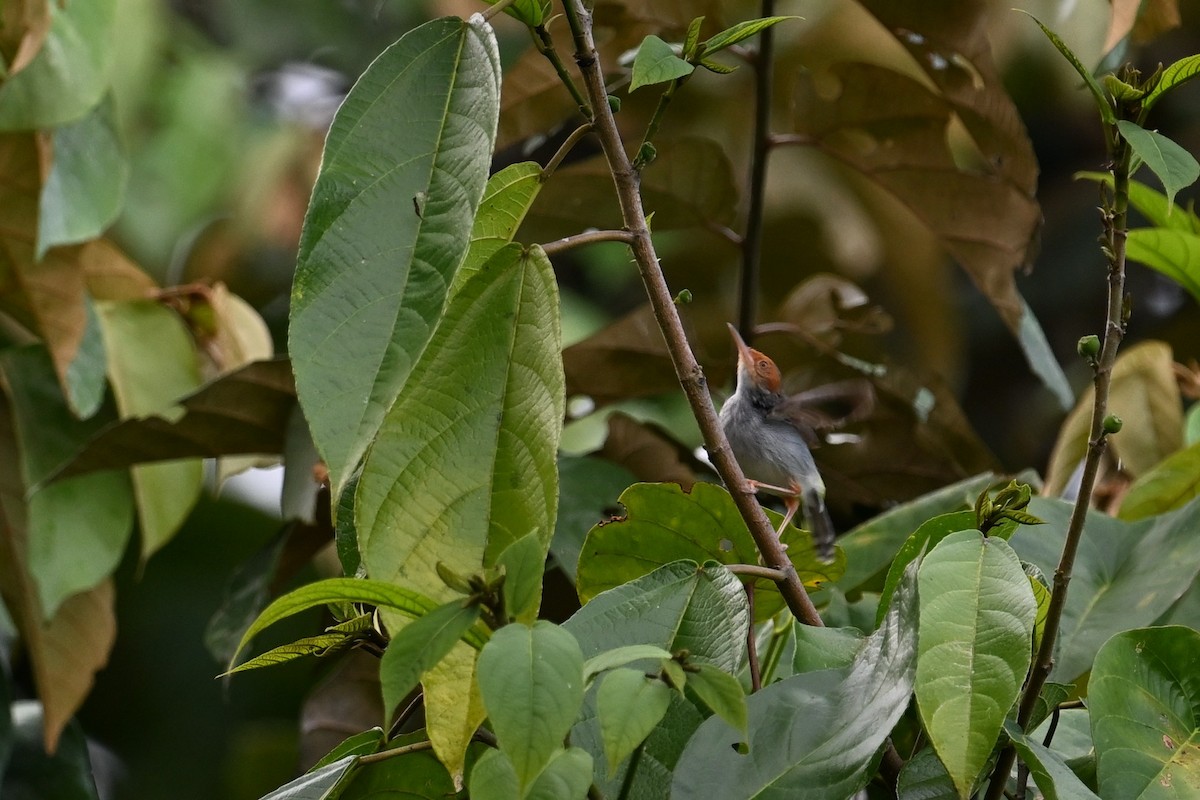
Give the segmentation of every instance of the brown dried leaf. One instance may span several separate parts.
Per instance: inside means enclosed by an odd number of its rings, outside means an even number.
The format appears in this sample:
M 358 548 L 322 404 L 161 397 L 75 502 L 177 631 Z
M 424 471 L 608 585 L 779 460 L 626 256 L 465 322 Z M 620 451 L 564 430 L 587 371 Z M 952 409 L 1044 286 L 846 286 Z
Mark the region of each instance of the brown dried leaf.
M 6 0 L 0 7 L 0 53 L 5 61 L 7 76 L 10 78 L 25 68 L 41 50 L 49 32 L 52 21 L 50 5 L 51 0 Z
M 109 241 L 100 238 L 81 246 L 78 258 L 82 268 L 88 293 L 97 300 L 124 301 L 147 299 L 155 296 L 158 286 L 154 279 Z
M 844 333 L 867 334 L 883 334 L 892 328 L 892 319 L 881 307 L 872 303 L 866 293 L 854 283 L 836 275 L 821 273 L 808 278 L 796 287 L 784 301 L 778 312 L 781 320 L 798 328 L 834 347 L 838 345 Z
M 918 81 L 879 66 L 845 62 L 830 69 L 838 85 L 834 98 L 822 97 L 811 77 L 798 80 L 795 129 L 826 153 L 859 172 L 902 202 L 939 240 L 945 249 L 961 264 L 1015 333 L 1023 311 L 1012 273 L 1029 261 L 1042 214 L 1032 194 L 1037 172 L 1009 174 L 1008 161 L 1016 147 L 1008 130 L 988 128 L 974 109 L 975 126 L 989 137 L 977 142 L 989 166 L 985 172 L 959 167 L 945 137 L 955 111 L 975 134 L 959 103 L 930 91 Z
M 641 175 L 643 204 L 648 214 L 653 213 L 652 226 L 655 231 L 694 228 L 710 225 L 728 225 L 734 217 L 738 200 L 738 190 L 732 167 L 722 147 L 714 141 L 698 138 L 687 138 L 660 143 L 659 156 Z M 577 233 L 581 227 L 621 228 L 623 223 L 607 164 L 601 155 L 583 162 L 558 170 L 542 188 L 528 216 L 550 235 L 563 236 Z
M 53 359 L 60 383 L 67 390 L 67 370 L 77 353 L 87 326 L 87 314 L 84 302 L 84 281 L 76 257 L 79 248 L 55 248 L 39 262 L 35 257 L 39 195 L 46 156 L 35 134 L 9 134 L 0 137 L 0 308 L 45 341 Z
M 627 469 L 641 482 L 675 482 L 689 492 L 696 479 L 696 461 L 686 447 L 673 440 L 670 435 L 653 424 L 640 422 L 625 414 L 617 412 L 608 417 L 608 437 L 598 455 Z
M 649 305 L 643 305 L 584 340 L 565 349 L 563 355 L 567 396 L 587 395 L 599 406 L 625 399 L 663 394 L 678 388 L 679 384 L 663 337 Z
M 113 585 L 108 579 L 94 588 L 67 598 L 48 623 L 44 623 L 36 585 L 26 567 L 26 535 L 27 509 L 24 488 L 16 468 L 0 469 L 0 594 L 19 633 L 31 664 L 37 690 L 44 707 L 46 750 L 52 753 L 64 728 L 82 704 L 93 684 L 95 673 L 105 665 L 115 640 L 116 627 L 113 606 Z M 10 406 L 6 397 L 0 394 L 0 456 L 7 465 L 19 463 Z
M 295 405 L 294 382 L 289 362 L 285 359 L 254 362 L 208 383 L 180 402 L 185 413 L 173 422 L 155 415 L 118 421 L 104 428 L 67 462 L 55 470 L 47 481 L 61 479 L 98 470 L 127 467 L 132 465 L 198 457 L 217 457 L 226 455 L 280 453 L 284 444 L 289 417 Z
M 1120 461 L 1122 470 L 1134 479 L 1144 474 L 1183 445 L 1183 421 L 1182 402 L 1170 345 L 1159 341 L 1145 341 L 1126 349 L 1118 358 L 1112 373 L 1108 410 L 1122 419 L 1124 424 L 1119 433 L 1109 437 L 1109 453 Z M 1087 452 L 1095 388 L 1089 387 L 1062 425 L 1047 470 L 1043 493 L 1051 496 L 1061 494 Z
M 1104 53 L 1108 53 L 1114 48 L 1132 31 L 1138 16 L 1139 9 L 1142 4 L 1141 0 L 1111 0 L 1111 11 L 1108 29 L 1102 51 Z
M 1173 29 L 1180 27 L 1182 23 L 1178 0 L 1143 0 L 1135 23 L 1132 30 L 1132 39 L 1135 44 L 1143 44 L 1152 41 L 1162 34 Z

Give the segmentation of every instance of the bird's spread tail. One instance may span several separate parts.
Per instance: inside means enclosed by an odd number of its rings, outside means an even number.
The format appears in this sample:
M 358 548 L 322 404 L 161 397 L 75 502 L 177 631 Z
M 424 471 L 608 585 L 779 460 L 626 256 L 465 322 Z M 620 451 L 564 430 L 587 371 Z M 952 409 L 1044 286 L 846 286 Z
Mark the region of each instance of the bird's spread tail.
M 810 489 L 803 493 L 804 516 L 814 541 L 815 548 L 819 558 L 824 562 L 833 562 L 835 555 L 834 545 L 836 534 L 832 521 L 825 506 L 824 499 L 820 493 Z

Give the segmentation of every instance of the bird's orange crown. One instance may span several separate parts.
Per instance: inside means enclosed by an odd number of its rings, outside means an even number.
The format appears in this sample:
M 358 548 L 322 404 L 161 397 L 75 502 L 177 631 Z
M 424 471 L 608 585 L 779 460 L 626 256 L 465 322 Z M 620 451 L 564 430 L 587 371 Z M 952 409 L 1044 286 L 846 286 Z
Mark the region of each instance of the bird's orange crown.
M 771 392 L 779 392 L 781 385 L 781 372 L 773 360 L 761 352 L 753 348 L 748 348 L 748 354 L 752 359 L 747 365 L 752 378 L 757 385 Z

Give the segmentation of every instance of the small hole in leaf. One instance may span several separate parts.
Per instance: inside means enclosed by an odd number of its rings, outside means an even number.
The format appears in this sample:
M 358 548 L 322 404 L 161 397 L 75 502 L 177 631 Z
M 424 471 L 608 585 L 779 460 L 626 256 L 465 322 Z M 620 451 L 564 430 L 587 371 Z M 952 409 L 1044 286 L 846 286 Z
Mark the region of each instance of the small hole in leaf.
M 720 551 L 725 552 L 731 552 L 733 549 L 733 544 L 731 540 L 722 538 L 719 542 L 719 547 Z
M 749 752 L 749 747 L 748 743 L 744 742 L 739 742 L 732 745 L 733 750 L 741 755 L 747 755 Z

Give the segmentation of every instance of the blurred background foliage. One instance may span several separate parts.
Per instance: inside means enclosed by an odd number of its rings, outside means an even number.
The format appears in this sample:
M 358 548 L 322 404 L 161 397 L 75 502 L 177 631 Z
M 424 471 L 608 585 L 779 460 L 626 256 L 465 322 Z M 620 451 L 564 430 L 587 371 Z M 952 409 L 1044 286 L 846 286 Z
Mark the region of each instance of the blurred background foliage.
M 1006 322 L 912 207 L 817 146 L 777 148 L 770 161 L 758 317 L 762 348 L 776 358 L 794 392 L 855 376 L 858 362 L 886 365 L 869 418 L 850 429 L 857 445 L 819 451 L 839 528 L 849 527 L 892 503 L 986 469 L 1044 469 L 1066 409 L 1032 372 Z M 163 286 L 220 281 L 260 311 L 282 353 L 295 251 L 326 128 L 344 91 L 375 56 L 410 27 L 431 16 L 474 13 L 478 3 L 362 0 L 116 0 L 112 117 L 129 165 L 121 212 L 108 236 Z M 355 683 L 352 661 L 335 667 L 346 679 L 319 687 L 326 666 L 303 661 L 225 684 L 204 645 L 205 630 L 233 570 L 279 536 L 280 519 L 224 496 L 203 498 L 177 537 L 145 565 L 131 552 L 117 573 L 118 632 L 115 649 L 79 717 L 85 732 L 108 756 L 93 754 L 121 798 L 253 798 L 278 785 L 338 736 L 338 719 L 378 700 L 371 682 Z M 563 519 L 589 525 L 587 510 L 609 504 L 629 478 L 693 480 L 699 440 L 625 249 L 606 243 L 555 258 L 562 292 L 570 421 L 563 442 L 568 456 L 597 452 L 610 463 L 593 471 L 573 460 L 564 466 Z M 1011 2 L 961 3 L 962 43 L 986 34 L 1001 84 L 1015 104 L 1036 161 L 990 165 L 1036 185 L 1036 204 L 1023 207 L 1036 232 L 1015 279 L 1076 394 L 1089 377 L 1074 342 L 1102 325 L 1104 287 L 1094 184 L 1074 180 L 1074 172 L 1103 168 L 1104 152 L 1092 102 L 1061 58 Z M 753 71 L 734 52 L 718 59 L 738 69 L 730 75 L 698 74 L 677 94 L 656 141 L 659 157 L 643 176 L 660 254 L 672 289 L 692 292 L 683 316 L 715 392 L 728 391 L 733 355 L 723 323 L 737 318 L 738 268 L 752 125 Z M 880 19 L 945 12 L 946 3 L 898 2 L 883 12 L 852 0 L 777 2 L 775 12 L 804 17 L 777 27 L 773 130 L 820 138 L 820 101 L 844 96 L 859 80 L 867 98 L 859 114 L 883 108 L 882 81 L 898 81 L 892 102 L 938 93 L 915 45 L 907 50 Z M 1114 23 L 1114 13 L 1138 4 L 1090 0 L 1035 0 L 1018 4 L 1060 33 L 1088 65 L 1128 57 L 1145 70 L 1200 51 L 1200 18 L 1185 4 L 1146 0 L 1132 30 Z M 571 103 L 519 26 L 503 16 L 496 21 L 506 73 L 496 167 L 533 157 L 543 162 L 574 126 Z M 607 175 L 586 141 L 544 190 L 517 238 L 542 243 L 618 220 Z M 706 15 L 706 34 L 758 13 L 757 2 L 596 0 L 603 54 L 610 65 L 650 32 L 678 42 L 692 17 Z M 1165 339 L 1178 362 L 1199 356 L 1200 314 L 1180 287 L 1139 266 L 1132 266 L 1133 339 Z M 1191 152 L 1200 151 L 1200 81 L 1167 96 L 1151 121 Z M 626 140 L 636 142 L 658 99 L 652 88 L 628 94 L 614 71 Z M 947 113 L 946 159 L 965 170 L 984 157 L 963 117 Z M 926 66 L 945 56 L 972 81 L 986 79 L 949 53 L 929 51 Z M 275 632 L 281 642 L 307 629 L 300 620 Z M 849 74 L 847 61 L 884 68 Z M 918 210 L 935 205 L 936 191 L 918 197 Z M 913 403 L 929 391 L 925 419 Z M 983 212 L 971 224 L 998 225 Z

